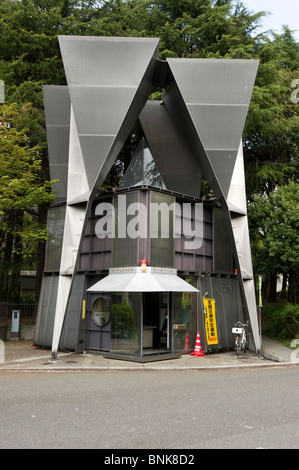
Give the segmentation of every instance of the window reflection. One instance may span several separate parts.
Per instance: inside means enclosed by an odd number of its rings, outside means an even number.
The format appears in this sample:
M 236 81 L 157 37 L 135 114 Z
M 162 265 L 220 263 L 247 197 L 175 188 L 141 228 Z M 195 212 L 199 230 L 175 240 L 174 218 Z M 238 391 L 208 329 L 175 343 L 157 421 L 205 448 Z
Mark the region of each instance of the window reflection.
M 130 353 L 135 353 L 138 348 L 137 331 L 136 323 L 133 306 L 133 302 L 128 293 L 124 292 L 125 293 L 117 293 L 112 295 L 111 320 L 111 351 L 127 354 Z
M 197 301 L 197 297 L 196 293 L 185 292 L 181 293 L 174 293 L 174 300 L 173 341 L 173 347 L 174 351 L 190 352 L 192 350 L 195 343 L 196 335 L 196 321 Z M 196 277 L 189 277 L 184 279 L 187 282 L 196 287 Z M 190 347 L 187 346 L 187 336 L 189 340 Z

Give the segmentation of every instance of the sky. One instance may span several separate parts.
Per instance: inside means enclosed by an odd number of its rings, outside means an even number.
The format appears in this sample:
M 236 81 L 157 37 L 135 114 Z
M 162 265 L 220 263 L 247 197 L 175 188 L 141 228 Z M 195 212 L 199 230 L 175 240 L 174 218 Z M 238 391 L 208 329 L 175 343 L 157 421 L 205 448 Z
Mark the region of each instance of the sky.
M 262 19 L 262 23 L 263 27 L 256 32 L 262 32 L 272 28 L 278 34 L 282 33 L 282 25 L 286 24 L 291 30 L 297 30 L 294 34 L 294 38 L 299 42 L 299 0 L 242 0 L 242 3 L 246 6 L 247 10 L 254 12 L 263 11 L 270 11 L 272 14 Z

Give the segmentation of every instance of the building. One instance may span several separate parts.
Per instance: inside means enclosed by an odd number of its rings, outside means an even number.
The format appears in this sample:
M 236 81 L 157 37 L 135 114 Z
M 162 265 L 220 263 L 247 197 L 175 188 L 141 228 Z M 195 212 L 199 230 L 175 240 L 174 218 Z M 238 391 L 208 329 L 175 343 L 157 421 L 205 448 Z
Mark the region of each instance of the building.
M 232 326 L 238 321 L 251 320 L 251 348 L 259 353 L 260 341 L 247 219 L 242 144 L 242 133 L 258 66 L 256 60 L 180 59 L 158 60 L 159 39 L 141 38 L 88 37 L 60 36 L 59 40 L 68 86 L 45 86 L 44 92 L 51 179 L 56 180 L 56 198 L 48 213 L 49 238 L 34 343 L 50 349 L 55 360 L 59 350 L 99 351 L 103 354 L 140 361 L 165 359 L 193 351 L 198 331 L 204 352 L 233 348 Z M 140 143 L 117 191 L 104 191 L 101 186 L 136 123 L 143 130 Z M 201 191 L 203 178 L 215 195 L 211 200 L 202 198 Z M 163 101 L 150 101 L 149 96 L 156 87 L 163 88 Z

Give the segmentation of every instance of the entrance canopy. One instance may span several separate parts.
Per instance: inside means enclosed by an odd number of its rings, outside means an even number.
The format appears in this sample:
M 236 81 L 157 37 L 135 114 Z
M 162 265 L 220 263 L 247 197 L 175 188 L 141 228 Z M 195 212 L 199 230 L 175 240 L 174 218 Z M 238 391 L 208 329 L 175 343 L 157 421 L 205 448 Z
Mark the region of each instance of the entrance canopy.
M 95 284 L 86 291 L 90 292 L 199 292 L 197 289 L 187 282 L 177 276 L 177 270 L 172 268 L 152 267 L 143 266 L 139 267 L 132 267 L 110 268 L 109 275 Z

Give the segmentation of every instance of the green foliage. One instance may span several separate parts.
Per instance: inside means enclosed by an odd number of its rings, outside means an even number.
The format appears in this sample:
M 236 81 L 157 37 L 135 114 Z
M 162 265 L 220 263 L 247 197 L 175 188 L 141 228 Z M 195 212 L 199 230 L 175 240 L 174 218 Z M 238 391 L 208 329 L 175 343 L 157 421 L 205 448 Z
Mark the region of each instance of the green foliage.
M 40 204 L 52 202 L 53 194 L 51 194 L 51 184 L 47 181 L 41 182 L 40 176 L 42 169 L 42 163 L 39 148 L 39 146 L 29 147 L 30 139 L 27 135 L 27 129 L 22 126 L 26 121 L 27 115 L 30 111 L 30 105 L 20 106 L 14 104 L 9 106 L 3 105 L 0 109 L 0 217 L 0 230 L 8 232 L 10 230 L 9 215 L 17 211 L 21 213 L 27 211 L 27 213 L 33 215 L 36 207 Z M 36 232 L 32 236 L 36 237 Z
M 263 314 L 264 322 L 263 333 L 275 338 L 280 339 L 287 339 L 291 340 L 296 338 L 299 333 L 299 306 L 289 303 L 284 304 L 270 305 L 264 309 Z
M 289 30 L 285 27 L 282 36 L 276 36 L 272 42 L 269 37 L 256 44 L 256 56 L 260 59 L 260 63 L 243 136 L 245 161 L 247 195 L 250 200 L 254 194 L 268 193 L 278 185 L 285 185 L 289 179 L 298 180 L 298 169 L 299 155 L 298 151 L 299 131 L 299 123 L 298 106 L 292 102 L 291 97 L 292 90 L 291 85 L 292 81 L 298 77 L 299 62 L 298 47 Z
M 227 0 L 0 0 L 0 79 L 4 81 L 6 105 L 15 107 L 15 122 L 6 138 L 1 140 L 0 231 L 0 257 L 7 269 L 12 261 L 16 267 L 16 252 L 30 260 L 27 254 L 36 251 L 36 242 L 40 246 L 45 236 L 46 210 L 50 200 L 49 174 L 42 87 L 45 84 L 62 85 L 66 83 L 57 35 L 121 36 L 160 37 L 159 59 L 165 60 L 169 57 L 244 59 L 260 59 L 260 64 L 243 136 L 247 195 L 252 205 L 249 210 L 255 267 L 259 273 L 287 272 L 294 285 L 297 281 L 297 239 L 294 234 L 294 220 L 289 207 L 287 218 L 275 227 L 269 220 L 283 220 L 279 210 L 274 213 L 274 199 L 265 199 L 272 191 L 288 184 L 289 180 L 298 183 L 298 128 L 298 106 L 291 101 L 291 83 L 298 78 L 299 62 L 298 45 L 288 27 L 284 27 L 282 34 L 256 34 L 256 28 L 261 24 L 266 13 L 262 11 L 254 13 L 247 10 L 246 3 Z M 134 130 L 122 150 L 105 183 L 116 187 L 135 149 L 138 131 Z M 150 99 L 161 99 L 161 90 L 155 90 Z M 264 207 L 258 205 L 259 195 L 264 202 Z M 11 244 L 10 235 L 16 238 Z M 27 112 L 18 112 L 24 107 Z M 287 205 L 291 207 L 292 203 L 289 199 Z
M 22 105 L 12 104 L 0 106 L 0 298 L 18 298 L 19 292 L 19 271 L 23 268 L 30 269 L 37 258 L 37 243 L 47 238 L 46 225 L 39 215 L 39 207 L 50 203 L 54 199 L 51 190 L 51 183 L 43 178 L 42 165 L 41 145 L 30 146 L 31 142 L 29 129 L 25 127 L 32 109 L 30 104 Z M 7 274 L 11 270 L 11 277 Z
M 273 273 L 274 274 L 280 274 L 284 273 L 288 275 L 289 285 L 289 293 L 294 296 L 294 299 L 298 299 L 299 293 L 299 186 L 297 182 L 290 181 L 287 185 L 281 186 L 267 194 L 260 196 L 256 195 L 248 207 L 248 211 L 250 224 L 250 232 L 255 272 L 261 274 Z
M 122 303 L 124 304 L 112 304 L 111 315 L 111 322 L 112 334 L 117 336 L 119 335 L 132 338 L 136 338 L 136 327 L 134 314 L 133 307 Z

